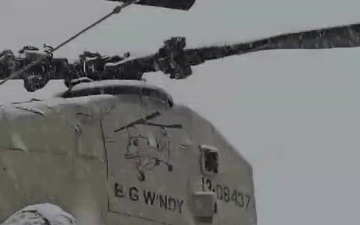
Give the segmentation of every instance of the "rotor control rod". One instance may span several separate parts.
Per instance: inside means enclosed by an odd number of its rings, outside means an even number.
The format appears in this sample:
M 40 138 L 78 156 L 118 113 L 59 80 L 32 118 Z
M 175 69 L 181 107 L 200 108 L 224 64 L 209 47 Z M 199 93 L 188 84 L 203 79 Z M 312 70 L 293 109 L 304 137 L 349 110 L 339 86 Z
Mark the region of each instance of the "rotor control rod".
M 45 55 L 41 55 L 38 59 L 30 63 L 21 69 L 15 72 L 0 82 L 0 85 L 4 84 L 4 83 L 10 79 L 14 79 L 17 78 L 23 73 L 27 71 L 44 60 L 49 57 L 49 55 L 56 51 L 70 42 L 82 34 L 91 29 L 102 22 L 110 17 L 115 14 L 120 14 L 121 10 L 130 5 L 134 3 L 140 1 L 138 0 L 128 0 L 119 6 L 116 6 L 112 11 L 95 22 L 77 33 L 63 42 L 57 46 L 55 48 L 51 49 L 49 53 Z
M 360 47 L 360 24 L 347 25 L 306 31 L 294 33 L 281 34 L 248 42 L 244 42 L 227 45 L 211 46 L 196 48 L 186 49 L 186 41 L 185 37 L 173 37 L 165 41 L 163 46 L 154 54 L 138 58 L 130 59 L 128 53 L 123 56 L 114 56 L 110 57 L 104 56 L 98 53 L 85 52 L 79 56 L 80 60 L 73 63 L 67 63 L 67 59 L 49 58 L 43 56 L 43 62 L 36 61 L 29 64 L 35 67 L 29 70 L 30 66 L 26 66 L 19 71 L 26 71 L 25 75 L 20 76 L 25 82 L 25 88 L 29 91 L 33 91 L 43 87 L 50 79 L 64 79 L 69 88 L 75 83 L 81 82 L 86 80 L 91 81 L 115 79 L 125 80 L 141 80 L 144 73 L 161 71 L 173 79 L 184 79 L 192 74 L 192 66 L 198 65 L 210 60 L 220 59 L 226 57 L 262 51 L 280 49 L 323 49 Z M 10 54 L 5 50 L 0 58 L 0 71 L 1 69 L 1 61 L 7 54 L 9 58 L 17 60 L 14 56 Z M 14 79 L 13 75 L 6 79 Z M 71 82 L 76 79 L 79 82 Z

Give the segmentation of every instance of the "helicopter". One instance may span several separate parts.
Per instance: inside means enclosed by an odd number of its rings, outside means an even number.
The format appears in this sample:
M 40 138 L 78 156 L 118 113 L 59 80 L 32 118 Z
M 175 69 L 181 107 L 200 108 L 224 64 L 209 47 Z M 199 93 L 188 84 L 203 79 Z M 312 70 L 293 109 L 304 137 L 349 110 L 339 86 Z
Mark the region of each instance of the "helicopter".
M 62 79 L 69 89 L 51 99 L 0 105 L 0 221 L 7 225 L 27 213 L 34 213 L 33 217 L 48 221 L 35 206 L 50 203 L 66 211 L 70 224 L 76 223 L 70 213 L 80 223 L 91 220 L 95 223 L 108 225 L 117 224 L 236 224 L 252 225 L 257 224 L 256 206 L 252 165 L 226 139 L 211 122 L 184 105 L 177 104 L 165 90 L 148 84 L 142 78 L 145 73 L 161 71 L 171 79 L 185 79 L 193 74 L 192 67 L 209 61 L 231 56 L 278 49 L 318 49 L 358 47 L 360 42 L 360 24 L 347 25 L 278 35 L 248 42 L 229 45 L 203 47 L 186 49 L 186 37 L 173 37 L 165 41 L 163 46 L 154 54 L 132 59 L 130 52 L 120 56 L 104 56 L 99 53 L 87 52 L 79 56 L 79 60 L 72 63 L 63 58 L 56 58 L 53 53 L 58 47 L 45 46 L 45 54 L 36 54 L 39 48 L 28 46 L 23 49 L 32 51 L 31 59 L 16 56 L 7 49 L 0 56 L 3 82 L 12 79 L 22 79 L 26 90 L 32 92 L 45 87 L 49 80 Z M 125 1 L 122 6 L 132 3 L 187 11 L 195 4 L 195 0 L 170 1 L 162 0 L 144 0 L 140 1 Z M 120 12 L 118 7 L 113 12 Z

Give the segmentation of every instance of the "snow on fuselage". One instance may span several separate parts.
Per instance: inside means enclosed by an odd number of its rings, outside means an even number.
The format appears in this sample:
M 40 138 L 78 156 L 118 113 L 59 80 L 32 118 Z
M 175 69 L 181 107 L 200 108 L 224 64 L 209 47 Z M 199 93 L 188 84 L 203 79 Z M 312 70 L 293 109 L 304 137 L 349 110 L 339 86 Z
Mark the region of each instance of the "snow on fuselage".
M 77 218 L 79 223 L 87 219 L 83 215 L 93 215 L 100 223 L 113 224 L 132 222 L 139 224 L 148 224 L 149 220 L 157 224 L 163 223 L 180 224 L 187 222 L 197 224 L 204 220 L 216 223 L 237 224 L 239 220 L 243 224 L 256 225 L 256 210 L 251 166 L 222 136 L 211 123 L 187 107 L 173 103 L 170 95 L 160 88 L 138 81 L 107 81 L 81 84 L 72 88 L 77 97 L 65 98 L 59 97 L 45 100 L 1 105 L 0 113 L 0 165 L 3 169 L 0 173 L 0 182 L 3 186 L 0 190 L 0 220 L 3 220 L 24 205 L 29 205 L 39 202 L 48 202 L 58 205 Z M 93 96 L 79 96 L 99 89 L 104 89 Z M 105 92 L 118 90 L 120 94 L 110 95 Z

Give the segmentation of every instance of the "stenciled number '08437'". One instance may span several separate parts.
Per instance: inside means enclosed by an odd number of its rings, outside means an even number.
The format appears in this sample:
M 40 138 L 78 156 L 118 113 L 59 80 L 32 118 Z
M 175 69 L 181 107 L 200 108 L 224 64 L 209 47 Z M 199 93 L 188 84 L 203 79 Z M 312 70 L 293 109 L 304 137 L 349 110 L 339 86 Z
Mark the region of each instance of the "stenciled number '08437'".
M 238 207 L 247 209 L 249 206 L 252 200 L 251 195 L 247 194 L 244 193 L 235 189 L 230 188 L 227 186 L 222 185 L 213 183 L 210 179 L 204 178 L 202 178 L 202 190 L 205 191 L 211 191 L 215 193 L 218 199 L 223 201 L 227 203 L 233 203 Z

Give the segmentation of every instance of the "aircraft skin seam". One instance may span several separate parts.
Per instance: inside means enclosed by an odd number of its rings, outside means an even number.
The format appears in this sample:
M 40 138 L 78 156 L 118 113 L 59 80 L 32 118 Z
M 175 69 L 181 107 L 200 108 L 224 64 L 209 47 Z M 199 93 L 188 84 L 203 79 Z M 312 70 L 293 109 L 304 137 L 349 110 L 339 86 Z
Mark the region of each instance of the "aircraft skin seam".
M 106 143 L 105 135 L 103 127 L 103 119 L 104 118 L 100 119 L 101 139 L 102 137 L 104 152 L 105 156 L 106 168 L 106 177 L 107 183 L 109 180 L 109 169 L 108 154 L 107 150 Z M 110 212 L 110 193 L 108 190 L 107 199 L 107 211 Z
M 101 118 L 100 123 L 101 132 L 101 136 L 103 143 L 104 150 L 106 165 L 107 163 L 106 169 L 106 173 L 108 179 L 109 177 L 109 167 L 108 158 L 108 154 L 106 146 L 106 140 L 104 131 L 103 126 L 103 121 Z

